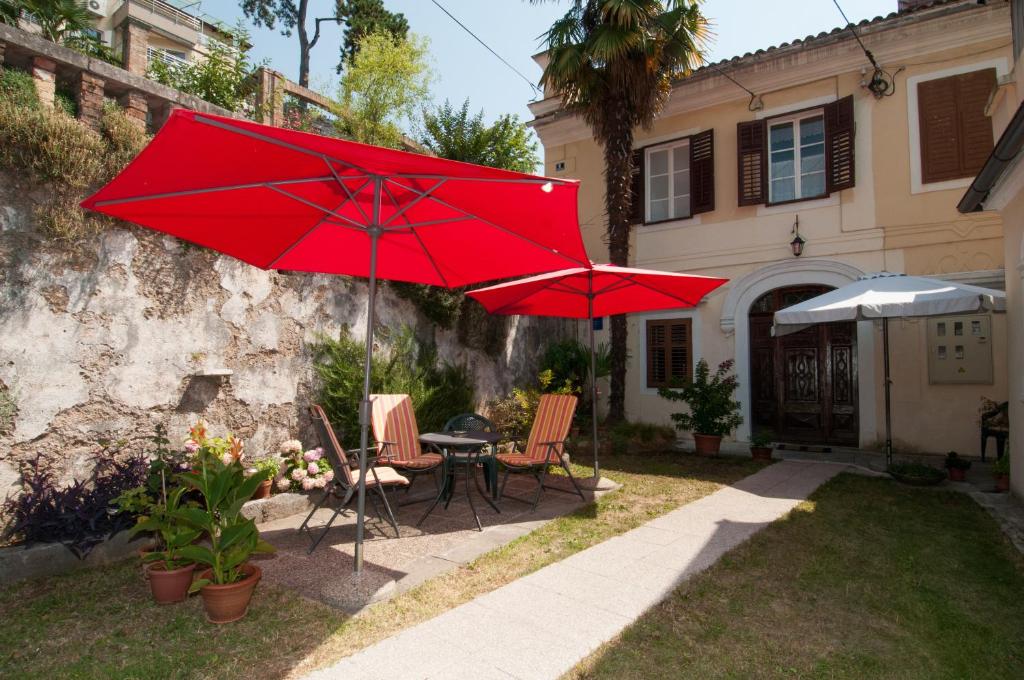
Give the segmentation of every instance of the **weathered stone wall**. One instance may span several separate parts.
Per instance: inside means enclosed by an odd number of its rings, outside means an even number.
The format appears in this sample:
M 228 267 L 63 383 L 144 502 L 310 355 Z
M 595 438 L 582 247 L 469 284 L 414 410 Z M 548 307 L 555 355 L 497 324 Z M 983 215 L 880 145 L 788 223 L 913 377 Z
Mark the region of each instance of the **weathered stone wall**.
M 215 434 L 229 430 L 246 439 L 250 456 L 269 452 L 280 440 L 300 434 L 308 437 L 304 415 L 315 386 L 308 344 L 320 334 L 336 335 L 347 324 L 355 338 L 365 336 L 366 282 L 350 278 L 263 271 L 227 257 L 146 230 L 129 228 L 111 230 L 92 243 L 65 248 L 43 240 L 33 224 L 33 189 L 14 175 L 0 173 L 0 380 L 18 402 L 13 430 L 0 435 L 0 499 L 16 480 L 17 463 L 42 453 L 69 478 L 87 476 L 98 440 L 126 441 L 132 446 L 146 446 L 156 424 L 167 424 L 172 441 L 183 437 L 189 423 L 202 415 Z M 434 328 L 411 304 L 396 297 L 385 284 L 377 301 L 381 327 L 415 326 L 419 336 L 436 340 L 441 358 L 469 364 L 476 378 L 478 400 L 491 398 L 534 373 L 538 347 L 568 330 L 563 321 L 519 318 L 513 322 L 505 352 L 496 360 L 459 346 L 454 332 Z M 220 369 L 234 372 L 226 377 L 203 375 Z

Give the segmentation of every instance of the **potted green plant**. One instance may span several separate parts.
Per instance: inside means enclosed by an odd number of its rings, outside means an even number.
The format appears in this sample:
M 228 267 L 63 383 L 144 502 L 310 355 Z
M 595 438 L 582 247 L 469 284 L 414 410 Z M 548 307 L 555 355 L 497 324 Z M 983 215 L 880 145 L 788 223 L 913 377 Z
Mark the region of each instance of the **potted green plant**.
M 255 461 L 251 468 L 247 469 L 246 473 L 250 476 L 261 472 L 265 477 L 256 490 L 252 498 L 254 500 L 265 499 L 271 495 L 272 487 L 274 478 L 278 475 L 280 468 L 280 461 L 274 458 L 266 457 Z
M 750 449 L 753 460 L 764 461 L 772 461 L 772 449 L 771 445 L 772 441 L 768 435 L 763 433 L 755 433 L 750 438 Z
M 198 492 L 202 500 L 201 507 L 179 508 L 172 516 L 206 535 L 209 545 L 194 544 L 182 548 L 179 553 L 182 557 L 208 566 L 192 585 L 191 592 L 200 591 L 208 620 L 214 623 L 227 623 L 244 617 L 253 592 L 261 577 L 261 569 L 247 561 L 254 553 L 271 552 L 275 549 L 261 539 L 254 520 L 241 515 L 241 509 L 268 475 L 266 470 L 247 477 L 237 457 L 220 459 L 216 454 L 200 449 L 198 457 L 198 469 L 177 476 L 187 487 Z
M 701 455 L 712 456 L 719 452 L 723 436 L 734 431 L 744 421 L 739 413 L 740 405 L 732 396 L 738 387 L 738 380 L 731 373 L 734 362 L 730 360 L 722 362 L 712 376 L 706 360 L 702 359 L 697 364 L 693 379 L 688 384 L 659 388 L 659 393 L 663 398 L 687 403 L 691 410 L 687 413 L 672 413 L 671 417 L 677 429 L 693 433 L 696 452 Z
M 1002 457 L 997 459 L 993 465 L 993 474 L 995 478 L 996 490 L 1000 492 L 1005 492 L 1009 490 L 1010 463 L 1009 460 L 1009 450 Z
M 960 457 L 956 451 L 949 451 L 945 460 L 945 466 L 948 472 L 950 481 L 965 481 L 966 471 L 970 469 L 971 465 L 971 461 Z
M 200 530 L 178 519 L 177 512 L 187 505 L 181 501 L 187 489 L 183 487 L 177 487 L 168 492 L 163 502 L 151 506 L 149 515 L 140 515 L 136 524 L 130 531 L 134 534 L 141 532 L 151 532 L 160 538 L 160 548 L 147 552 L 143 559 L 149 566 L 146 572 L 154 600 L 159 604 L 167 604 L 185 601 L 194 577 L 195 562 L 183 555 L 182 550 L 197 541 L 202 534 Z

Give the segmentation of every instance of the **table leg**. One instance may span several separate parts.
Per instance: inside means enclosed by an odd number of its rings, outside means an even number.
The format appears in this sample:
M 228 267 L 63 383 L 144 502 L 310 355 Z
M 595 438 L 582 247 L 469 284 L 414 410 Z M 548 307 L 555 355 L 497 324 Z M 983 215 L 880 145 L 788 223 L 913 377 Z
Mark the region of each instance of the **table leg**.
M 446 493 L 450 493 L 453 480 L 450 479 L 450 469 L 449 460 L 447 455 L 447 451 L 443 451 L 444 459 L 442 466 L 442 473 L 444 477 L 444 481 L 435 499 L 417 522 L 416 527 L 420 526 L 431 513 L 440 501 L 445 497 Z M 447 509 L 447 502 L 445 506 Z

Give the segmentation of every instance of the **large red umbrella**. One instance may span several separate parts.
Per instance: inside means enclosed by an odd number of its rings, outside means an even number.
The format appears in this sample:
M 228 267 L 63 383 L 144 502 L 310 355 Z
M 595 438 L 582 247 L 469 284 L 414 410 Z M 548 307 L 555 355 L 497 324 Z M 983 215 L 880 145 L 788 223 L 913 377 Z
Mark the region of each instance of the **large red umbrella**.
M 577 183 L 445 160 L 179 109 L 137 158 L 106 186 L 83 202 L 83 206 L 223 252 L 261 268 L 363 276 L 370 278 L 363 399 L 360 405 L 360 482 L 357 506 L 356 571 L 361 570 L 365 492 L 364 485 L 370 417 L 370 369 L 377 279 L 387 279 L 454 287 L 499 278 L 543 272 L 587 262 L 577 220 Z
M 492 314 L 554 316 L 589 320 L 590 362 L 590 380 L 592 388 L 592 429 L 595 477 L 599 476 L 597 424 L 597 394 L 593 318 L 635 312 L 694 307 L 710 292 L 726 283 L 729 279 L 596 264 L 577 267 L 539 275 L 472 291 L 468 294 L 482 304 Z

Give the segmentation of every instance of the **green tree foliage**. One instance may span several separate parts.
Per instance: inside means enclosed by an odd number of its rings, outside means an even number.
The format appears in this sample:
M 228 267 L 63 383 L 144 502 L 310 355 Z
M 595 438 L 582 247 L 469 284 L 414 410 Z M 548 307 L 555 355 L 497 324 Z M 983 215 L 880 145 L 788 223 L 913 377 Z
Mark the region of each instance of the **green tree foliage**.
M 405 326 L 390 337 L 385 333 L 378 334 L 386 348 L 375 352 L 371 367 L 371 384 L 375 393 L 410 394 L 419 427 L 422 432 L 440 430 L 451 415 L 476 409 L 472 375 L 466 367 L 439 361 L 435 346 L 419 343 L 411 329 Z M 363 342 L 353 338 L 344 330 L 337 339 L 323 338 L 314 346 L 315 368 L 319 381 L 318 399 L 345 445 L 354 448 L 359 439 L 358 406 L 362 394 L 365 347 Z
M 17 26 L 20 15 L 20 8 L 15 0 L 0 0 L 0 23 L 13 26 Z
M 449 101 L 423 112 L 420 134 L 417 139 L 424 147 L 439 157 L 522 172 L 533 172 L 539 163 L 537 143 L 531 138 L 527 128 L 516 115 L 507 114 L 500 117 L 491 125 L 485 124 L 483 110 L 471 115 L 469 108 L 470 104 L 468 98 L 458 110 Z
M 574 339 L 549 344 L 540 364 L 541 369 L 552 371 L 552 386 L 558 388 L 569 386 L 571 393 L 582 394 L 589 384 L 590 362 L 590 346 Z M 601 344 L 595 348 L 597 378 L 607 376 L 609 371 L 607 345 Z M 589 404 L 589 392 L 585 399 Z
M 338 72 L 342 73 L 346 64 L 354 59 L 360 48 L 360 43 L 366 36 L 377 33 L 387 33 L 400 40 L 405 40 L 408 36 L 409 25 L 403 14 L 390 12 L 384 6 L 383 0 L 337 0 L 336 7 L 337 18 L 344 23 L 343 40 L 341 47 L 341 58 L 338 65 Z
M 232 111 L 238 110 L 254 90 L 254 82 L 252 76 L 258 67 L 250 63 L 247 52 L 248 35 L 244 28 L 240 26 L 232 31 L 230 44 L 215 40 L 210 40 L 207 58 L 183 65 L 170 65 L 160 60 L 151 60 L 149 67 L 149 76 L 158 82 L 190 94 Z
M 683 75 L 701 63 L 709 28 L 696 0 L 573 0 L 566 14 L 554 23 L 545 36 L 549 60 L 542 77 L 543 84 L 560 95 L 564 109 L 583 118 L 604 150 L 605 200 L 608 220 L 607 235 L 611 263 L 628 266 L 632 202 L 631 186 L 633 134 L 636 127 L 649 128 L 668 98 L 673 78 Z M 612 318 L 610 421 L 624 419 L 627 328 L 624 314 Z
M 348 62 L 340 84 L 340 98 L 343 110 L 340 123 L 346 136 L 360 142 L 399 149 L 403 138 L 402 125 L 410 123 L 427 99 L 432 78 L 427 40 L 414 34 L 407 39 L 397 38 L 388 33 L 372 33 L 362 38 L 355 56 Z

